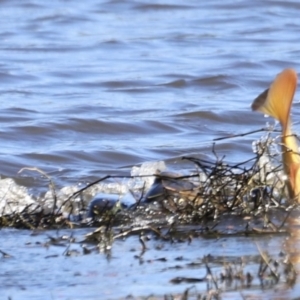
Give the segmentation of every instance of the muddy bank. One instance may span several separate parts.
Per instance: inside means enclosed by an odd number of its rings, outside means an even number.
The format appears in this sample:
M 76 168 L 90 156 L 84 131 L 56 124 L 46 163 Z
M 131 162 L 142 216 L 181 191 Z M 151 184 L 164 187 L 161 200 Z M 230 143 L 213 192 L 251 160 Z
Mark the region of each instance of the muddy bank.
M 137 236 L 117 239 L 110 249 L 105 251 L 94 245 L 82 241 L 89 230 L 85 229 L 34 232 L 24 230 L 2 229 L 1 234 L 1 251 L 6 252 L 2 256 L 1 289 L 7 299 L 76 299 L 150 299 L 173 299 L 186 292 L 187 299 L 194 299 L 200 296 L 211 295 L 211 299 L 246 299 L 250 297 L 275 299 L 296 297 L 300 293 L 297 282 L 287 263 L 287 241 L 288 235 L 266 235 L 258 237 L 250 237 L 231 235 L 226 237 L 212 238 L 199 237 L 186 240 L 175 239 L 171 241 L 163 241 L 146 231 L 146 250 Z M 295 242 L 299 244 L 298 238 Z

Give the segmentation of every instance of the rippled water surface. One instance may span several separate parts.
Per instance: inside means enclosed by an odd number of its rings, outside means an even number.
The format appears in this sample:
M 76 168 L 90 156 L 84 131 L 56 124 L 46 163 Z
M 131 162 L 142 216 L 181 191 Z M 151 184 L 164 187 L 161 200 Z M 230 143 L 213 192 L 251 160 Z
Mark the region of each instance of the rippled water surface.
M 198 155 L 212 157 L 212 142 L 214 138 L 255 130 L 263 127 L 267 121 L 262 115 L 251 112 L 250 105 L 253 99 L 266 88 L 273 79 L 283 68 L 290 67 L 300 70 L 299 58 L 300 6 L 299 1 L 244 1 L 214 0 L 210 1 L 156 0 L 116 0 L 100 1 L 92 0 L 81 1 L 2 0 L 0 4 L 0 139 L 1 143 L 0 160 L 2 178 L 13 178 L 17 187 L 26 186 L 21 191 L 22 197 L 47 186 L 47 182 L 38 180 L 39 175 L 28 171 L 18 174 L 22 167 L 37 167 L 51 175 L 59 188 L 90 182 L 107 174 L 129 174 L 133 166 L 144 162 L 165 160 L 169 169 L 181 169 L 185 168 L 180 159 L 183 155 Z M 228 160 L 240 162 L 252 156 L 251 142 L 261 136 L 257 134 L 217 142 L 216 149 L 221 156 L 225 154 Z M 300 113 L 297 97 L 292 111 L 296 130 Z M 2 194 L 7 193 L 7 185 L 5 181 L 0 188 Z
M 277 73 L 286 67 L 298 68 L 299 44 L 298 40 L 300 3 L 294 2 L 266 1 L 205 1 L 87 1 L 83 3 L 66 1 L 1 1 L 0 22 L 0 75 L 1 175 L 11 177 L 18 177 L 17 173 L 23 166 L 36 166 L 51 174 L 63 185 L 94 179 L 113 170 L 128 172 L 133 164 L 166 159 L 173 163 L 185 154 L 211 154 L 212 139 L 234 133 L 246 132 L 262 127 L 265 122 L 261 115 L 252 113 L 249 108 L 252 100 L 267 87 Z M 251 142 L 254 136 L 217 143 L 219 151 L 237 160 L 251 156 Z M 296 121 L 300 110 L 295 107 L 294 112 Z

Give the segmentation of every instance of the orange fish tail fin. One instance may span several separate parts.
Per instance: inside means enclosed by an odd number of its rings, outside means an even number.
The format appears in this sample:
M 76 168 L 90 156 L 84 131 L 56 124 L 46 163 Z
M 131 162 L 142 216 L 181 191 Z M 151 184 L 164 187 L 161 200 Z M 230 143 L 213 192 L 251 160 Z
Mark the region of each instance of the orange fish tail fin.
M 300 184 L 299 186 L 300 180 L 300 164 L 298 163 L 299 164 L 293 163 L 295 164 L 290 165 L 289 170 L 289 184 L 288 186 L 290 197 L 296 199 L 300 204 Z
M 297 85 L 297 76 L 296 72 L 292 69 L 286 69 L 279 73 L 269 88 L 262 93 L 253 101 L 252 106 L 252 110 L 257 110 L 263 113 L 271 116 L 278 120 L 281 124 L 283 131 L 283 135 L 286 135 L 289 129 L 290 125 L 290 112 L 291 106 L 296 89 Z

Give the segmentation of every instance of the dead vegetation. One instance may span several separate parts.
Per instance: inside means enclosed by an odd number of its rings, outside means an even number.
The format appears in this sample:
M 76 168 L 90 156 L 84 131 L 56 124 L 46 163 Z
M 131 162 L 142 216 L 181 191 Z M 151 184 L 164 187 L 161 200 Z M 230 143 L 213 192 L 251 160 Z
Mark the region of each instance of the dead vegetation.
M 107 253 L 108 257 L 115 240 L 134 235 L 138 237 L 142 247 L 139 259 L 143 260 L 143 254 L 147 249 L 147 242 L 151 239 L 159 240 L 163 242 L 192 242 L 194 238 L 202 237 L 215 239 L 224 236 L 247 236 L 258 237 L 263 235 L 288 234 L 290 229 L 288 219 L 297 216 L 297 206 L 293 200 L 286 197 L 285 178 L 280 160 L 281 154 L 277 149 L 276 139 L 272 138 L 270 132 L 254 144 L 254 154 L 252 158 L 239 163 L 228 163 L 225 157 L 219 157 L 213 147 L 214 161 L 208 161 L 195 157 L 182 157 L 191 164 L 192 172 L 185 176 L 163 172 L 156 172 L 154 182 L 149 190 L 142 189 L 131 191 L 136 200 L 135 204 L 128 206 L 117 201 L 100 199 L 88 207 L 81 201 L 73 201 L 80 198 L 84 192 L 95 185 L 119 177 L 107 175 L 80 189 L 64 200 L 62 204 L 58 206 L 55 184 L 49 176 L 39 169 L 33 169 L 48 178 L 54 207 L 46 209 L 41 205 L 29 205 L 22 210 L 0 215 L 0 226 L 34 230 L 39 229 L 54 229 L 88 227 L 96 227 L 81 241 L 82 253 L 72 251 L 70 246 L 77 241 L 70 239 L 50 238 L 49 245 L 67 245 L 63 255 L 85 255 L 95 252 Z M 197 278 L 177 277 L 169 280 L 173 284 L 206 282 L 208 292 L 199 294 L 195 288 L 189 288 L 181 295 L 165 295 L 163 299 L 219 299 L 224 284 L 227 291 L 232 287 L 242 290 L 256 285 L 266 289 L 283 282 L 292 287 L 296 279 L 296 273 L 288 255 L 282 254 L 282 258 L 275 260 L 258 248 L 258 256 L 246 261 L 232 261 L 228 258 L 222 258 L 223 271 L 216 275 L 211 267 L 218 264 L 217 259 L 209 254 L 198 263 L 200 268 L 206 268 L 206 276 Z M 246 270 L 246 264 L 254 260 L 259 267 L 257 274 Z M 62 211 L 67 205 L 69 214 L 67 215 Z M 75 215 L 75 211 L 80 213 Z
M 285 195 L 285 180 L 280 161 L 280 154 L 277 148 L 276 140 L 272 138 L 270 132 L 254 144 L 254 155 L 251 159 L 238 163 L 228 163 L 225 157 L 219 158 L 213 147 L 214 161 L 208 161 L 195 157 L 183 157 L 182 159 L 190 162 L 194 171 L 184 176 L 163 172 L 151 175 L 156 178 L 151 188 L 147 191 L 143 189 L 131 191 L 136 200 L 135 204 L 128 207 L 118 201 L 100 199 L 87 208 L 83 201 L 78 201 L 84 192 L 98 183 L 119 177 L 107 175 L 80 189 L 64 200 L 62 205 L 58 206 L 54 180 L 38 168 L 30 169 L 39 173 L 48 178 L 53 201 L 53 209 L 46 209 L 41 205 L 28 205 L 21 211 L 16 210 L 9 214 L 3 213 L 0 218 L 0 226 L 30 229 L 46 229 L 89 226 L 94 227 L 104 226 L 108 230 L 120 227 L 126 231 L 131 227 L 133 232 L 139 220 L 143 220 L 142 227 L 156 228 L 166 228 L 170 231 L 183 225 L 196 225 L 199 230 L 208 234 L 216 232 L 216 225 L 225 219 L 238 217 L 240 226 L 236 231 L 248 234 L 281 233 L 284 229 L 285 221 L 295 206 L 292 200 L 287 199 Z M 64 213 L 62 207 L 68 207 L 69 216 Z M 245 224 L 242 230 L 241 224 Z

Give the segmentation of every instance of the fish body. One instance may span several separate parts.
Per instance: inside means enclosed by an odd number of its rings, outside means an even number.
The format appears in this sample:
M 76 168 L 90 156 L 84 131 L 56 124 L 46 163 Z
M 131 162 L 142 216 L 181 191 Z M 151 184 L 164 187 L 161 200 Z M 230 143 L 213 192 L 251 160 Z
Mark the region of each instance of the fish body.
M 300 159 L 297 140 L 291 129 L 291 122 L 290 111 L 297 85 L 297 73 L 292 69 L 286 69 L 277 75 L 270 87 L 258 96 L 252 103 L 252 110 L 256 111 L 257 110 L 274 118 L 280 122 L 282 129 L 282 136 L 281 140 L 282 146 L 282 159 L 284 167 L 284 170 L 288 177 L 288 189 L 290 198 L 295 199 L 300 203 Z

